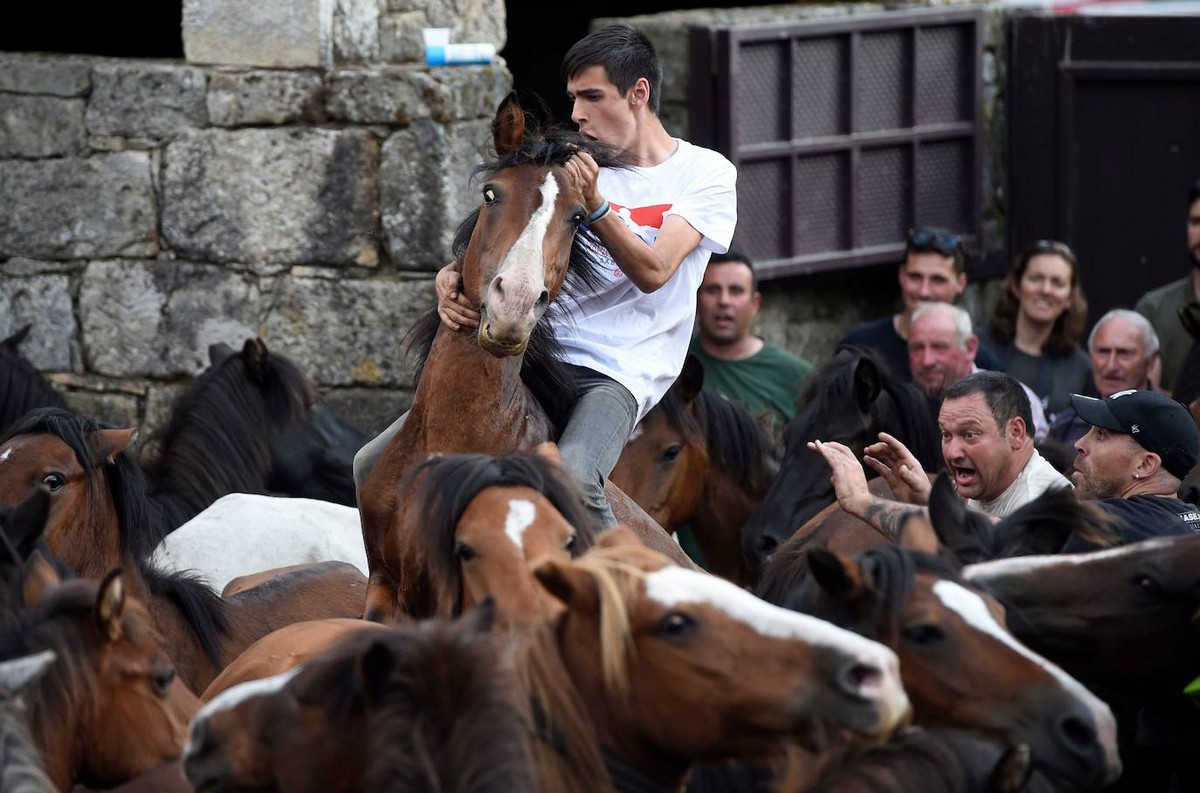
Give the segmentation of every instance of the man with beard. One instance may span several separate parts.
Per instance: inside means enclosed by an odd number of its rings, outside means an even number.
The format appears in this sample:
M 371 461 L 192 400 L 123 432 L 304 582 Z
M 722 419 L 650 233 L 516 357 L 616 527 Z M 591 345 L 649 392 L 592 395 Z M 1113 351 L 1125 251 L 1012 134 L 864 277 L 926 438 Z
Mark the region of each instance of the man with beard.
M 1136 303 L 1135 310 L 1151 321 L 1158 336 L 1161 348 L 1161 375 L 1159 386 L 1169 393 L 1173 392 L 1185 357 L 1193 345 L 1194 339 L 1185 329 L 1179 313 L 1190 305 L 1193 312 L 1200 312 L 1200 181 L 1196 181 L 1188 191 L 1187 246 L 1192 266 L 1191 273 L 1180 279 L 1145 293 Z
M 1197 463 L 1200 441 L 1193 418 L 1182 405 L 1162 393 L 1144 390 L 1125 390 L 1103 399 L 1072 395 L 1074 410 L 1092 427 L 1075 445 L 1077 456 L 1071 478 L 1080 497 L 1095 499 L 1099 506 L 1118 519 L 1117 529 L 1123 542 L 1128 543 L 1156 537 L 1200 532 L 1200 509 L 1176 498 L 1182 480 Z M 1074 537 L 1064 548 L 1065 552 L 1089 550 L 1096 547 Z
M 980 371 L 964 377 L 945 391 L 938 418 L 944 458 L 956 492 L 972 507 L 996 519 L 1004 518 L 1051 488 L 1071 487 L 1071 483 L 1037 452 L 1029 429 L 1032 423 L 1030 402 L 1019 382 L 1004 372 Z M 884 477 L 899 501 L 880 498 L 869 491 L 863 469 L 851 450 L 839 442 L 809 441 L 809 448 L 820 453 L 832 469 L 832 480 L 840 507 L 893 537 L 907 513 L 927 502 L 931 484 L 915 458 L 904 445 L 887 433 L 880 433 L 880 441 L 865 448 L 863 460 Z

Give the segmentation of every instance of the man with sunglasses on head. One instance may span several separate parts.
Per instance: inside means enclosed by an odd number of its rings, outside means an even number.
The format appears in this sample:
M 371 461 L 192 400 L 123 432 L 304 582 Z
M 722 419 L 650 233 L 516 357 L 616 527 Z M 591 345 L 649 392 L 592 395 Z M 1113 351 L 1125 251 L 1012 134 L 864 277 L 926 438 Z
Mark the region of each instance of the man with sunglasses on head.
M 909 231 L 906 241 L 905 257 L 900 266 L 898 277 L 903 303 L 901 312 L 858 325 L 845 335 L 839 345 L 853 345 L 872 348 L 881 353 L 896 375 L 906 380 L 911 380 L 908 341 L 908 331 L 914 309 L 922 302 L 937 302 L 954 303 L 966 288 L 965 257 L 959 236 L 947 230 L 935 227 L 920 227 Z M 982 369 L 1001 369 L 999 362 L 991 352 L 982 347 L 977 351 L 976 361 Z

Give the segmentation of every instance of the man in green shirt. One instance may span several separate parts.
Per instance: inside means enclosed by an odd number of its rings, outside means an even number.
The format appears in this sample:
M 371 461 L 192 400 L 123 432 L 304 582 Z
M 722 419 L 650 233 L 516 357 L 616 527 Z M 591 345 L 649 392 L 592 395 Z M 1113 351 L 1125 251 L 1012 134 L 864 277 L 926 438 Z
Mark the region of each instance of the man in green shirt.
M 744 403 L 775 440 L 779 440 L 784 426 L 792 416 L 802 386 L 813 367 L 809 362 L 752 334 L 751 325 L 761 305 L 761 295 L 757 290 L 757 278 L 751 261 L 745 254 L 732 250 L 725 254 L 712 254 L 697 296 L 698 333 L 692 340 L 690 351 L 703 365 L 705 386 L 729 398 Z

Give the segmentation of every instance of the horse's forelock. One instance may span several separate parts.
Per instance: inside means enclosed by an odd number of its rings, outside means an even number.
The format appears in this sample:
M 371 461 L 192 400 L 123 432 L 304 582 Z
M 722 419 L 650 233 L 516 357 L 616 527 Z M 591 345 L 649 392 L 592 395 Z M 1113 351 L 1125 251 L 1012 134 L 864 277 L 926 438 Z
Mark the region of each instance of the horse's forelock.
M 591 576 L 596 583 L 599 602 L 599 652 L 604 681 L 610 693 L 620 696 L 628 693 L 630 682 L 628 670 L 633 648 L 628 602 L 645 577 L 644 571 L 602 548 L 598 548 L 574 563 Z

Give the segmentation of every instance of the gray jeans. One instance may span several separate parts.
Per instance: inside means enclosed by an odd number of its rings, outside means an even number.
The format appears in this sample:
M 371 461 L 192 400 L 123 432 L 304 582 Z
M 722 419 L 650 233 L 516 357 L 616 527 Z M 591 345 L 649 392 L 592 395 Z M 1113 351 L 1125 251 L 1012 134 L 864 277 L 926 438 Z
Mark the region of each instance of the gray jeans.
M 600 528 L 611 528 L 617 524 L 604 493 L 604 483 L 614 467 L 635 425 L 637 410 L 636 400 L 626 388 L 607 376 L 584 367 L 572 366 L 581 392 L 558 444 L 564 467 L 574 476 L 581 488 L 585 506 Z M 364 445 L 354 456 L 353 471 L 357 495 L 367 475 L 393 436 L 399 431 L 407 416 L 406 412 L 375 438 Z

